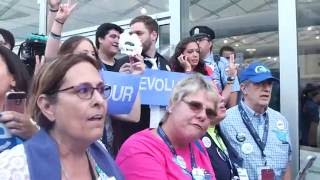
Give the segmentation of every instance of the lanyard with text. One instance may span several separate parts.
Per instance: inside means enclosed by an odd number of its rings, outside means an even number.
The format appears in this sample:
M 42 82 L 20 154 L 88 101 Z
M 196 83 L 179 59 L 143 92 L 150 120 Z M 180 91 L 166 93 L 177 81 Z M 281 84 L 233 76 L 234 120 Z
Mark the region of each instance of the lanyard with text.
M 268 115 L 266 115 L 264 129 L 262 140 L 260 138 L 257 132 L 253 126 L 251 121 L 241 104 L 241 102 L 238 104 L 238 108 L 240 112 L 242 119 L 245 125 L 249 131 L 254 140 L 258 146 L 261 152 L 262 157 L 265 159 L 266 157 L 265 153 L 264 155 L 264 150 L 266 145 L 268 134 L 269 124 L 269 120 Z M 265 161 L 265 166 L 267 163 L 267 161 Z
M 168 137 L 160 126 L 159 128 L 158 126 L 157 131 L 157 132 L 161 138 L 162 138 L 165 143 L 169 148 L 172 154 L 176 157 L 178 156 L 175 149 L 174 148 L 174 147 L 170 141 Z M 194 158 L 193 148 L 192 150 L 190 143 L 189 146 L 191 157 L 191 162 L 192 168 L 195 168 L 196 167 L 195 156 Z M 191 176 L 190 170 L 189 172 L 187 169 L 183 169 L 190 173 Z

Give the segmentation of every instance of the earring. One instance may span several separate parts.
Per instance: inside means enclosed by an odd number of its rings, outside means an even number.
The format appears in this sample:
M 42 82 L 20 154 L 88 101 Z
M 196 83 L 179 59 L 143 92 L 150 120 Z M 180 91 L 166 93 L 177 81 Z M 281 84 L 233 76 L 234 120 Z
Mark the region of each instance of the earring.
M 14 92 L 15 90 L 14 91 L 15 87 L 11 85 L 9 87 L 10 89 L 9 90 L 10 92 Z
M 166 110 L 169 114 L 172 113 L 172 109 L 171 111 L 167 106 L 166 109 Z

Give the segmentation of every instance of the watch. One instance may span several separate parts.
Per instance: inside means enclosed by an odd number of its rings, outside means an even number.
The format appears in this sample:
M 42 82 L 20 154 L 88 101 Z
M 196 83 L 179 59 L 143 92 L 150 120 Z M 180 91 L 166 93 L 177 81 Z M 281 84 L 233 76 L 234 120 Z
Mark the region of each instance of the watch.
M 227 79 L 227 81 L 234 81 L 235 79 L 235 77 L 230 77 L 230 75 Z

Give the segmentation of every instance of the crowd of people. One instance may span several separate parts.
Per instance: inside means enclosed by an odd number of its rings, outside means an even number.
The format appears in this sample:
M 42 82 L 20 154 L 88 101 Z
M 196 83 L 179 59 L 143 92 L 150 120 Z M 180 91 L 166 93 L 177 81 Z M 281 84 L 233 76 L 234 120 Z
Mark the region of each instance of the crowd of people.
M 183 39 L 178 43 L 172 56 L 168 60 L 157 51 L 156 45 L 159 35 L 158 23 L 152 17 L 144 15 L 133 18 L 130 23 L 130 34 L 136 34 L 142 43 L 142 53 L 116 58 L 119 51 L 119 39 L 124 30 L 118 25 L 111 23 L 103 23 L 97 28 L 95 42 L 84 36 L 73 36 L 61 42 L 63 26 L 77 5 L 73 3 L 49 0 L 49 30 L 44 57 L 35 56 L 36 63 L 34 73 L 30 74 L 16 54 L 12 52 L 15 43 L 13 34 L 4 29 L 0 29 L 0 134 L 0 179 L 65 179 L 191 179 L 198 180 L 215 179 L 220 180 L 291 179 L 291 146 L 288 120 L 278 112 L 268 107 L 270 100 L 273 83 L 279 83 L 278 79 L 272 76 L 271 71 L 261 63 L 253 63 L 239 73 L 238 66 L 235 62 L 235 50 L 228 46 L 223 47 L 218 55 L 213 53 L 214 30 L 206 26 L 195 26 L 190 31 L 190 36 Z M 111 84 L 100 75 L 102 71 L 118 72 L 134 76 L 141 76 L 146 69 L 184 73 L 186 77 L 174 86 L 167 106 L 142 104 L 139 91 L 128 114 L 108 114 L 108 102 L 112 89 Z M 12 92 L 23 92 L 28 93 L 24 112 L 7 109 L 7 96 Z

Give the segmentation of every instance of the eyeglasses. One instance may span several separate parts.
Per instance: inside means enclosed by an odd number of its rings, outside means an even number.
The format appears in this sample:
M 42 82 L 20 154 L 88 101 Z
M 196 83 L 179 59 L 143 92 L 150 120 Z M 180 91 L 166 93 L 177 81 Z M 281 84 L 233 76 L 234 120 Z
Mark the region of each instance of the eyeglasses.
M 216 113 L 213 109 L 209 108 L 205 108 L 203 104 L 201 102 L 195 101 L 187 101 L 183 99 L 182 100 L 183 102 L 187 104 L 192 111 L 196 113 L 200 113 L 204 108 L 206 113 L 206 114 L 209 119 L 212 120 L 216 115 Z
M 88 100 L 92 98 L 95 89 L 96 90 L 97 90 L 100 95 L 105 99 L 107 99 L 110 97 L 111 93 L 111 87 L 110 85 L 102 84 L 97 85 L 97 87 L 93 87 L 90 83 L 83 83 L 81 84 L 76 86 L 72 86 L 64 89 L 58 90 L 58 92 L 68 91 L 67 90 L 73 89 L 76 95 L 81 99 L 83 99 Z
M 210 39 L 206 37 L 201 37 L 203 38 L 197 38 L 196 42 L 197 40 L 197 44 L 198 43 L 202 41 L 206 41 L 210 42 L 211 40 Z

